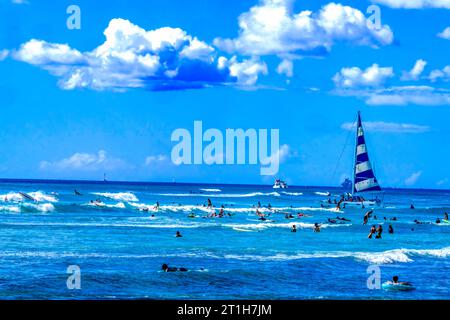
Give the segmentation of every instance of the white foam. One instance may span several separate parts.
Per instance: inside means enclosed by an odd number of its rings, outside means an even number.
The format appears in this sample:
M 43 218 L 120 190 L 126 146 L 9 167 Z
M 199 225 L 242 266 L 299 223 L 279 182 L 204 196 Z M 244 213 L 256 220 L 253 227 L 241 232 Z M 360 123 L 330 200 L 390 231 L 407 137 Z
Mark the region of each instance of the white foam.
M 199 190 L 202 190 L 200 191 L 211 192 L 220 192 L 223 190 L 219 189 L 212 189 L 204 188 Z
M 325 196 L 329 196 L 331 194 L 328 192 L 313 192 L 317 195 Z
M 21 204 L 21 207 L 27 211 L 27 210 L 30 211 L 47 212 L 51 212 L 55 210 L 55 208 L 53 204 L 49 203 L 35 204 L 37 203 L 27 203 L 25 202 Z
M 283 191 L 282 193 L 287 195 L 294 196 L 300 196 L 304 194 L 300 192 L 285 192 Z
M 138 202 L 139 200 L 133 193 L 129 192 L 124 192 L 112 193 L 106 192 L 104 193 L 92 193 L 92 194 L 120 201 L 133 202 Z
M 32 192 L 26 193 L 29 195 L 33 198 L 38 202 L 50 202 L 54 203 L 58 202 L 57 198 L 53 195 L 49 195 L 44 193 L 40 191 L 34 191 L 36 192 Z M 0 201 L 5 202 L 10 202 L 8 201 L 16 202 L 20 202 L 24 201 L 24 198 L 20 193 L 16 192 L 8 192 L 10 193 L 0 195 Z

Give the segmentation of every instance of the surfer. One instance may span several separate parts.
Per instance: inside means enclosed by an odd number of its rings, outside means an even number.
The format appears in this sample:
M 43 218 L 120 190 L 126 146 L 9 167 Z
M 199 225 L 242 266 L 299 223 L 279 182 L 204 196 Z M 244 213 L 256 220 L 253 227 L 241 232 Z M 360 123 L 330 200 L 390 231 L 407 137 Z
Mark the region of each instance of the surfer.
M 160 205 L 158 201 L 157 200 L 155 207 L 154 205 L 154 210 L 158 211 L 160 207 Z
M 336 219 L 343 221 L 350 222 L 351 220 L 344 217 L 340 218 L 342 217 L 337 216 Z
M 297 232 L 297 229 L 295 224 L 294 224 L 291 229 L 291 232 L 295 232 L 293 233 Z
M 82 194 L 78 191 L 75 189 L 74 191 L 75 195 L 80 196 L 82 196 Z
M 211 201 L 208 197 L 207 202 L 207 206 L 208 208 L 212 208 L 213 206 Z
M 415 209 L 415 207 L 412 203 L 410 206 L 410 209 Z
M 176 233 L 175 237 L 178 237 L 176 238 L 181 237 L 183 236 L 181 234 L 180 231 L 176 231 Z
M 449 220 L 448 214 L 446 211 L 444 214 L 444 220 Z
M 337 221 L 333 219 L 328 218 L 328 222 L 333 224 L 337 223 Z
M 189 270 L 185 268 L 170 267 L 166 264 L 163 264 L 162 266 L 162 270 L 165 272 L 175 272 L 179 271 L 180 272 L 185 272 Z
M 393 284 L 400 285 L 413 285 L 409 282 L 399 282 L 399 277 L 397 276 L 393 276 L 392 281 Z

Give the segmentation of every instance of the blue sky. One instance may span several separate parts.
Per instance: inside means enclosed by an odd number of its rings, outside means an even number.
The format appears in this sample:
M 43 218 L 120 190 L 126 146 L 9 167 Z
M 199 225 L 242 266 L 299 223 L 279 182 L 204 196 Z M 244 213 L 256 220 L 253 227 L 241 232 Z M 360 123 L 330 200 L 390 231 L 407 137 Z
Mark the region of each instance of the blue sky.
M 407 0 L 313 1 L 266 0 L 226 1 L 222 0 L 114 1 L 76 1 L 0 0 L 0 74 L 1 131 L 0 178 L 102 179 L 104 171 L 112 180 L 240 183 L 271 183 L 275 177 L 261 177 L 259 166 L 240 165 L 228 166 L 174 166 L 170 160 L 172 130 L 179 128 L 192 129 L 194 120 L 202 120 L 204 128 L 276 128 L 280 130 L 280 143 L 289 150 L 283 155 L 278 176 L 295 185 L 335 185 L 351 173 L 353 153 L 353 131 L 349 131 L 349 123 L 355 120 L 357 110 L 361 110 L 366 126 L 369 148 L 381 186 L 393 187 L 450 188 L 450 167 L 445 164 L 449 157 L 450 79 L 450 1 Z M 73 3 L 81 8 L 81 30 L 68 30 L 66 8 Z M 381 10 L 381 24 L 377 28 L 367 23 L 367 8 L 375 3 Z

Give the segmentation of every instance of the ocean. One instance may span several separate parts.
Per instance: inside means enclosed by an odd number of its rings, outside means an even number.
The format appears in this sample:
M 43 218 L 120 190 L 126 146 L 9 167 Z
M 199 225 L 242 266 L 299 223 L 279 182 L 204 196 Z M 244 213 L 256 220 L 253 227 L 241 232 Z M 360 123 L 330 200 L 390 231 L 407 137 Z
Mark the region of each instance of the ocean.
M 436 222 L 450 207 L 450 191 L 389 189 L 385 191 L 383 208 L 376 208 L 368 224 L 363 226 L 363 217 L 367 209 L 346 208 L 339 212 L 334 208 L 321 208 L 320 201 L 327 199 L 327 192 L 338 196 L 343 190 L 327 187 L 293 187 L 275 190 L 270 186 L 128 183 L 60 181 L 25 181 L 1 180 L 0 188 L 0 299 L 448 299 L 450 291 L 450 224 Z M 391 291 L 367 286 L 370 268 L 379 269 L 380 281 L 386 282 L 396 275 L 402 280 L 413 282 L 415 291 Z M 79 267 L 79 289 L 68 286 L 69 266 Z M 381 239 L 367 238 L 371 226 L 381 224 L 384 229 Z M 216 212 L 224 205 L 225 217 L 208 217 L 212 210 L 206 207 L 207 199 L 211 200 Z M 165 263 L 172 267 L 186 267 L 188 272 L 163 272 L 160 267 Z M 261 202 L 260 212 L 268 214 L 266 222 L 259 220 L 254 207 Z M 322 224 L 321 232 L 313 232 L 314 223 Z M 352 221 L 328 222 L 338 216 Z M 25 200 L 19 191 L 30 195 L 35 201 Z M 394 227 L 394 234 L 387 233 L 389 223 Z M 290 232 L 293 224 L 297 226 L 297 232 Z M 285 213 L 292 214 L 294 218 L 288 220 Z M 174 237 L 178 230 L 183 237 Z M 161 207 L 154 209 L 157 200 Z M 416 224 L 414 219 L 425 223 Z M 265 208 L 270 203 L 272 210 Z

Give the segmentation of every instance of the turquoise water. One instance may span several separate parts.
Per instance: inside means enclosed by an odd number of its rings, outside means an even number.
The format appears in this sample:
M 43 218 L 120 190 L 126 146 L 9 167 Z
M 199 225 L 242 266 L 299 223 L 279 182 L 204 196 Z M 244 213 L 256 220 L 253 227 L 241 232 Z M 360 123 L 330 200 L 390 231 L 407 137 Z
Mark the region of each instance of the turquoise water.
M 374 210 L 378 220 L 371 219 L 366 227 L 362 225 L 364 209 L 346 209 L 340 212 L 320 208 L 320 201 L 328 198 L 324 193 L 339 194 L 342 190 L 329 188 L 290 188 L 286 190 L 274 190 L 270 186 L 176 185 L 61 182 L 0 182 L 0 299 L 120 299 L 124 298 L 191 299 L 448 299 L 450 290 L 448 275 L 450 271 L 450 224 L 436 224 L 435 220 L 450 208 L 450 191 L 402 190 L 386 190 L 384 208 Z M 382 283 L 397 274 L 401 280 L 414 282 L 415 291 L 370 290 L 367 286 L 367 268 L 372 265 L 380 266 Z M 66 285 L 68 265 L 78 265 L 81 271 L 81 289 L 69 290 Z M 270 203 L 274 209 L 266 222 L 258 220 L 253 207 L 259 201 L 264 206 Z M 205 218 L 211 210 L 203 206 L 209 197 L 216 207 L 225 206 L 226 217 Z M 372 224 L 384 224 L 383 239 L 367 239 Z M 188 272 L 165 273 L 160 270 L 163 262 L 171 266 L 188 268 Z M 326 220 L 338 216 L 353 220 L 344 224 L 331 224 Z M 26 192 L 38 201 L 25 201 L 17 192 Z M 321 233 L 314 233 L 312 227 L 315 222 L 323 223 Z M 101 207 L 89 202 L 98 198 L 102 201 Z M 387 232 L 389 222 L 394 227 L 394 235 Z M 295 219 L 285 219 L 285 212 L 294 214 Z M 157 200 L 161 206 L 157 212 L 152 210 Z M 299 230 L 295 233 L 289 230 L 294 223 Z M 298 211 L 309 216 L 298 219 Z M 414 219 L 429 223 L 416 225 Z M 183 237 L 175 238 L 176 231 L 180 231 Z M 74 188 L 83 194 L 79 196 L 74 194 Z M 187 217 L 193 211 L 196 218 Z M 271 213 L 266 207 L 261 212 Z M 412 202 L 416 209 L 409 209 Z

